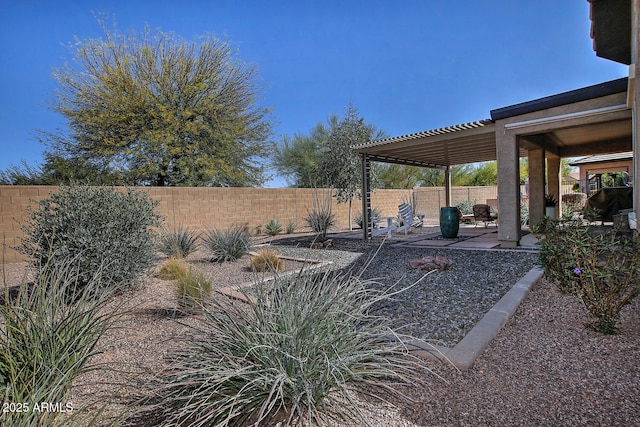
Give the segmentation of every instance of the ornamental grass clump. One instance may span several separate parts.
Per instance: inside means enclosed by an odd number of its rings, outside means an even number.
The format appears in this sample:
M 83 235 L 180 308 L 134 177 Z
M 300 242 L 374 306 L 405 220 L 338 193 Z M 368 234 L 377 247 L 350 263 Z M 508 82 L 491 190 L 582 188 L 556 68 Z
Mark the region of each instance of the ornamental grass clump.
M 202 238 L 204 245 L 209 252 L 212 260 L 218 262 L 235 261 L 248 253 L 251 243 L 251 236 L 246 227 L 236 226 L 223 230 L 215 229 L 211 229 L 205 232 Z
M 166 229 L 161 232 L 158 237 L 158 250 L 165 255 L 169 257 L 181 258 L 185 258 L 195 251 L 197 247 L 199 237 L 198 233 L 183 227 L 182 224 L 173 229 Z
M 186 276 L 189 274 L 190 268 L 188 264 L 181 258 L 170 258 L 164 262 L 157 275 L 160 279 L 165 280 L 176 280 Z
M 297 426 L 342 425 L 353 420 L 368 422 L 355 398 L 359 392 L 369 402 L 382 401 L 391 394 L 402 399 L 397 385 L 414 385 L 424 380 L 429 372 L 422 361 L 409 353 L 402 337 L 393 332 L 387 319 L 369 314 L 373 305 L 389 298 L 389 294 L 373 292 L 362 279 L 332 273 L 314 274 L 304 272 L 294 277 L 277 278 L 272 282 L 259 283 L 246 295 L 252 303 L 242 303 L 235 300 L 218 300 L 205 310 L 203 324 L 199 325 L 200 339 L 191 341 L 190 346 L 174 355 L 172 368 L 160 376 L 165 384 L 156 391 L 167 425 L 198 426 Z
M 76 282 L 79 289 L 88 284 L 99 270 L 101 277 L 99 284 L 103 289 L 92 288 L 96 293 L 132 289 L 155 262 L 155 251 L 154 232 L 150 229 L 160 225 L 161 216 L 154 210 L 158 203 L 149 199 L 146 193 L 129 189 L 125 192 L 109 187 L 79 186 L 62 186 L 57 193 L 51 193 L 49 198 L 35 202 L 37 206 L 29 210 L 27 223 L 22 226 L 24 237 L 18 251 L 29 257 L 38 265 L 55 265 L 71 261 L 77 272 Z
M 117 321 L 118 309 L 105 309 L 110 299 L 103 293 L 93 292 L 93 288 L 102 289 L 103 269 L 98 269 L 95 276 L 88 279 L 80 270 L 75 259 L 64 260 L 55 256 L 56 262 L 39 266 L 33 283 L 21 282 L 17 293 L 10 293 L 6 282 L 4 294 L 0 299 L 0 390 L 4 410 L 0 414 L 0 425 L 30 427 L 54 425 L 58 426 L 69 425 L 68 413 L 81 409 L 73 406 L 69 393 L 72 382 L 81 374 L 100 368 L 90 362 L 91 357 L 99 352 L 97 345 L 99 338 Z M 52 411 L 37 407 L 45 402 L 55 404 L 57 409 Z M 74 298 L 70 299 L 68 294 L 73 294 Z
M 640 242 L 628 233 L 615 227 L 605 229 L 584 223 L 580 220 L 564 221 L 549 221 L 545 226 L 546 239 L 541 246 L 540 260 L 549 279 L 555 281 L 561 291 L 577 295 L 582 301 L 593 320 L 589 326 L 596 331 L 606 334 L 616 333 L 622 308 L 640 293 Z
M 203 273 L 197 270 L 190 269 L 187 274 L 178 278 L 176 284 L 176 294 L 180 308 L 188 312 L 193 312 L 202 310 L 211 295 L 212 289 L 211 283 Z
M 251 265 L 252 269 L 258 272 L 273 271 L 273 272 L 281 270 L 284 268 L 284 261 L 280 258 L 276 252 L 270 249 L 262 249 L 256 254 L 252 256 L 251 261 Z

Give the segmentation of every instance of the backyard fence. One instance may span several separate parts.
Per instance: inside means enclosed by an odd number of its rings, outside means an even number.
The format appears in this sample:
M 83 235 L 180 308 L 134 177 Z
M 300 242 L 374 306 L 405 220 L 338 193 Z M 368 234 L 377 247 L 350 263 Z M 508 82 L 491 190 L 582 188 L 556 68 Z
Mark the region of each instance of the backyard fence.
M 213 227 L 222 229 L 235 225 L 246 225 L 254 234 L 271 219 L 275 219 L 285 226 L 290 222 L 297 224 L 299 231 L 306 229 L 304 220 L 312 206 L 314 197 L 326 197 L 329 190 L 301 188 L 223 188 L 199 187 L 195 188 L 177 187 L 135 187 L 141 191 L 146 192 L 151 199 L 159 202 L 157 211 L 165 217 L 164 225 L 170 228 L 177 225 L 199 230 Z M 25 259 L 12 248 L 18 245 L 22 236 L 21 225 L 27 221 L 27 208 L 34 205 L 33 201 L 47 198 L 59 187 L 51 186 L 0 186 L 0 237 L 3 248 L 3 262 L 13 262 Z M 441 187 L 422 187 L 412 190 L 377 190 L 372 193 L 372 207 L 378 209 L 384 217 L 398 215 L 398 205 L 404 201 L 413 204 L 417 213 L 424 214 L 427 220 L 437 218 L 440 208 L 445 206 L 445 190 Z M 474 203 L 485 203 L 497 199 L 497 187 L 453 187 L 452 205 L 467 201 Z M 334 197 L 333 207 L 338 229 L 349 229 L 349 208 L 347 203 L 338 204 Z M 354 217 L 361 212 L 361 200 L 353 200 L 352 212 Z

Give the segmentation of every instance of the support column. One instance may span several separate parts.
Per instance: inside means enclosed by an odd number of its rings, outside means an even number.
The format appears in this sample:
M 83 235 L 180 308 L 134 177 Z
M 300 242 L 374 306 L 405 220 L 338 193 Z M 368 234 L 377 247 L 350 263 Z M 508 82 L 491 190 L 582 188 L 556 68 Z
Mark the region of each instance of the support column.
M 556 216 L 558 219 L 561 215 L 561 194 L 560 187 L 561 179 L 560 166 L 561 160 L 558 156 L 550 155 L 547 159 L 547 194 L 553 195 L 557 201 L 558 199 L 558 204 L 556 207 Z
M 636 218 L 636 225 L 640 215 L 640 161 L 639 157 L 640 147 L 640 0 L 632 0 L 631 23 L 631 63 L 629 72 L 630 78 L 634 77 L 634 82 L 629 89 L 632 93 L 627 96 L 632 96 L 632 125 L 633 169 L 633 207 Z
M 373 222 L 371 216 L 371 205 L 370 182 L 370 162 L 366 153 L 362 153 L 361 158 L 362 191 L 362 220 L 363 240 L 367 240 L 371 238 L 371 231 L 373 228 Z
M 545 150 L 537 148 L 528 150 L 528 163 L 529 185 L 529 223 L 530 227 L 537 225 L 540 220 L 545 214 Z
M 518 246 L 521 235 L 520 216 L 520 195 L 519 172 L 519 145 L 516 135 L 511 132 L 506 131 L 503 124 L 496 123 L 496 143 L 498 174 L 498 195 L 499 217 L 499 227 L 498 236 L 502 247 L 514 247 Z
M 444 172 L 445 174 L 445 206 L 449 207 L 451 206 L 452 196 L 451 170 L 451 166 L 447 166 Z

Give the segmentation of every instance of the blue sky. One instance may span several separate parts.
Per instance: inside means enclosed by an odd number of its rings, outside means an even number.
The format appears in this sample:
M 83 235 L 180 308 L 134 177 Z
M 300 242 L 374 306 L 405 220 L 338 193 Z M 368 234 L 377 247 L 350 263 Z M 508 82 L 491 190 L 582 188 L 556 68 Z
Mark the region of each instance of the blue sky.
M 52 99 L 57 85 L 50 73 L 70 59 L 72 55 L 66 46 L 76 36 L 83 38 L 102 36 L 94 13 L 113 15 L 120 30 L 142 31 L 146 25 L 177 34 L 188 40 L 209 32 L 231 41 L 244 61 L 257 64 L 264 89 L 262 104 L 273 108 L 276 142 L 285 134 L 304 133 L 334 113 L 342 115 L 351 102 L 366 121 L 394 136 L 488 118 L 490 110 L 626 76 L 627 67 L 596 57 L 592 49 L 588 1 L 445 0 L 295 1 L 212 0 L 206 1 L 74 0 L 0 0 L 0 170 L 24 160 L 31 164 L 39 164 L 44 147 L 37 142 L 37 129 L 52 131 L 66 123 L 47 108 L 47 99 Z M 284 186 L 284 180 L 276 177 L 268 186 Z

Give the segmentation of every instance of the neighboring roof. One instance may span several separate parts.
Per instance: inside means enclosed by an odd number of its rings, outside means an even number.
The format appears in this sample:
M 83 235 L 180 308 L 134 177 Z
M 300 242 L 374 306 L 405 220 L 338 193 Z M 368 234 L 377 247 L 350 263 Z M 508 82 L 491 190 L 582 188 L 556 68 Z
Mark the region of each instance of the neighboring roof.
M 591 37 L 593 40 L 593 48 L 597 56 L 627 65 L 631 65 L 631 12 L 632 8 L 630 0 L 589 0 L 590 4 L 591 32 Z
M 491 110 L 491 117 L 494 121 L 520 115 L 578 102 L 627 91 L 628 83 L 628 78 L 625 77 L 574 90 L 553 95 L 497 109 Z
M 602 163 L 619 161 L 626 160 L 633 160 L 633 151 L 628 152 L 614 153 L 610 154 L 598 155 L 583 157 L 568 164 L 571 166 L 578 166 L 587 164 Z
M 371 160 L 420 166 L 440 168 L 447 166 L 493 160 L 496 160 L 495 125 L 490 119 L 477 121 L 398 136 L 351 146 L 359 152 L 366 152 Z

